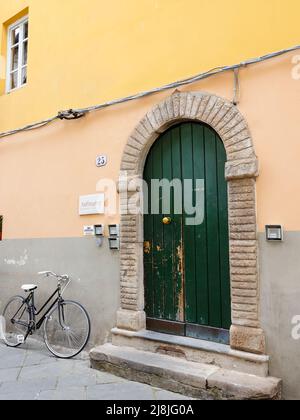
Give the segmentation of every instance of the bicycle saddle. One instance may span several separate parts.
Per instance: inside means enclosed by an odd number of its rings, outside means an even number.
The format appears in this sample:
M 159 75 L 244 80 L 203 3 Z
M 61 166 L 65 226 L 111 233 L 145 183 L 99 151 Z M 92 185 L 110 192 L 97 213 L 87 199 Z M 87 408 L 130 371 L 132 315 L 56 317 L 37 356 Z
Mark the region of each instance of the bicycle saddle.
M 22 287 L 22 291 L 23 290 L 26 292 L 30 292 L 36 289 L 37 289 L 38 286 L 33 284 L 25 284 L 27 285 L 22 285 L 21 289 Z

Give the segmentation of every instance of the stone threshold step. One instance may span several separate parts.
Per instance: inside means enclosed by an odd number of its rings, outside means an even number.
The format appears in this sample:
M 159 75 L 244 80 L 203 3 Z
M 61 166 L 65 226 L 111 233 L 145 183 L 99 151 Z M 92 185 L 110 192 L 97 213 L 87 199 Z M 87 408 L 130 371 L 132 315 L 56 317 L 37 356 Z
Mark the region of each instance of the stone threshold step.
M 281 380 L 269 377 L 262 377 L 229 370 L 223 369 L 219 367 L 180 359 L 161 354 L 157 354 L 128 347 L 119 347 L 108 343 L 92 349 L 90 353 L 91 365 L 93 368 L 112 373 L 130 380 L 144 383 L 194 398 L 215 400 L 218 399 L 234 399 L 238 400 L 261 399 L 281 399 Z
M 227 345 L 191 338 L 159 333 L 147 330 L 143 330 L 136 332 L 114 328 L 112 331 L 112 344 L 124 347 L 132 347 L 139 350 L 164 354 L 171 356 L 183 358 L 189 361 L 211 365 L 215 365 L 222 368 L 255 375 L 265 377 L 269 376 L 269 357 L 266 355 L 260 355 L 234 350 Z

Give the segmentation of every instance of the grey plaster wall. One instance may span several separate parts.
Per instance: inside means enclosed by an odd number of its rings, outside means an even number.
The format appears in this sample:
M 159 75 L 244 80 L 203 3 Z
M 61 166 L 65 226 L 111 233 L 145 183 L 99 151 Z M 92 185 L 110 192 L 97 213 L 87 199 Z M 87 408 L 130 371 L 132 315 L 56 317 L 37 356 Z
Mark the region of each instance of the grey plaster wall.
M 271 357 L 271 375 L 279 377 L 283 379 L 284 387 L 284 397 L 288 399 L 300 399 L 300 340 L 293 339 L 292 334 L 293 325 L 292 320 L 295 315 L 300 315 L 300 232 L 285 233 L 284 242 L 280 243 L 268 243 L 265 239 L 265 235 L 260 233 L 259 240 L 261 310 L 262 323 L 266 333 L 267 341 L 267 349 L 268 353 Z
M 0 313 L 11 295 L 22 294 L 21 285 L 25 283 L 33 283 L 38 285 L 36 296 L 38 305 L 55 289 L 56 283 L 55 279 L 36 276 L 38 271 L 51 270 L 60 274 L 68 273 L 71 277 L 72 281 L 65 293 L 65 297 L 78 301 L 86 308 L 90 315 L 92 326 L 92 333 L 90 345 L 102 343 L 109 339 L 111 329 L 115 324 L 116 311 L 119 307 L 120 294 L 119 281 L 119 252 L 109 250 L 108 243 L 105 239 L 103 246 L 98 249 L 94 238 L 66 238 L 62 239 L 45 239 L 7 240 L 0 242 Z

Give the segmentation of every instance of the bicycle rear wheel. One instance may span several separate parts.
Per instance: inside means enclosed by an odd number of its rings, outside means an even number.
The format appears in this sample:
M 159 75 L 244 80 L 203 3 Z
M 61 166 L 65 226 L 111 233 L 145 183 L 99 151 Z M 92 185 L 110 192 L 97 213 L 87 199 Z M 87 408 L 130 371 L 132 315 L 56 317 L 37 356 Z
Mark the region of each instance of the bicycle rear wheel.
M 10 347 L 19 347 L 22 343 L 21 337 L 25 338 L 29 328 L 30 318 L 28 308 L 28 306 L 25 302 L 23 297 L 19 296 L 14 296 L 8 303 L 5 308 L 3 312 L 3 316 L 5 320 L 5 330 L 3 332 L 5 339 L 5 343 Z
M 85 309 L 79 303 L 71 301 L 64 301 L 60 303 L 47 315 L 44 326 L 44 337 L 45 343 L 49 351 L 58 358 L 68 359 L 76 356 L 85 348 L 90 336 L 90 319 Z

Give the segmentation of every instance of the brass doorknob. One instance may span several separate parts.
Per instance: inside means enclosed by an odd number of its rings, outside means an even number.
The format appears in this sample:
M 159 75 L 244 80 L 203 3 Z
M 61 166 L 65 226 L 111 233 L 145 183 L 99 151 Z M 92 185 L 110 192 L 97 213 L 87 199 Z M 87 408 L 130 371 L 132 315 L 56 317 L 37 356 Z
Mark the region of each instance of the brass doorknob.
M 172 221 L 173 220 L 169 217 L 165 217 L 162 219 L 162 223 L 165 225 L 170 225 Z

